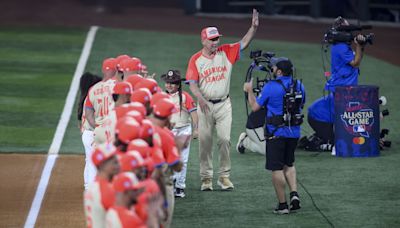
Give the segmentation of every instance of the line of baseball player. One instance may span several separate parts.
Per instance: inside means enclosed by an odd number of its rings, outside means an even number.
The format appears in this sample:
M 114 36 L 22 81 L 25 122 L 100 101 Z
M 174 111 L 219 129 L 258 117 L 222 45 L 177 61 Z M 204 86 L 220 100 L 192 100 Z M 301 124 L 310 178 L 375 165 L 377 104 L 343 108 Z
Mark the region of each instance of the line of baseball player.
M 186 75 L 186 81 L 190 86 L 190 90 L 196 97 L 201 110 L 197 111 L 195 102 L 189 93 L 183 91 L 181 75 L 178 70 L 170 70 L 160 77 L 165 83 L 165 93 L 154 79 L 155 74 L 149 75 L 146 67 L 139 58 L 124 55 L 105 59 L 102 66 L 102 80 L 88 73 L 81 77 L 81 95 L 78 110 L 78 117 L 81 121 L 82 141 L 85 148 L 86 161 L 84 175 L 84 208 L 88 227 L 170 227 L 174 210 L 175 197 L 185 197 L 186 173 L 191 139 L 199 136 L 201 191 L 212 191 L 213 168 L 212 163 L 212 132 L 215 127 L 217 131 L 220 160 L 218 184 L 222 190 L 233 190 L 234 186 L 230 180 L 230 132 L 232 117 L 229 89 L 232 67 L 235 62 L 239 60 L 241 50 L 248 47 L 258 27 L 258 12 L 253 10 L 252 24 L 245 36 L 237 43 L 218 46 L 221 35 L 215 27 L 204 28 L 201 33 L 203 49 L 191 57 Z M 208 81 L 207 77 L 214 77 L 223 73 L 219 80 Z
M 182 89 L 180 72 L 176 70 L 170 70 L 165 74 L 161 76 L 165 83 L 166 92 L 162 91 L 157 82 L 153 79 L 154 75 L 149 76 L 140 59 L 126 55 L 122 55 L 115 58 L 104 59 L 102 69 L 103 77 L 100 82 L 96 76 L 86 73 L 81 77 L 81 114 L 77 114 L 81 121 L 82 140 L 85 148 L 86 161 L 84 175 L 84 205 L 87 223 L 88 227 L 138 227 L 142 226 L 157 227 L 161 224 L 165 227 L 169 227 L 172 220 L 175 197 L 185 197 L 186 168 L 189 155 L 190 144 L 191 138 L 197 138 L 197 115 L 195 103 L 190 95 Z

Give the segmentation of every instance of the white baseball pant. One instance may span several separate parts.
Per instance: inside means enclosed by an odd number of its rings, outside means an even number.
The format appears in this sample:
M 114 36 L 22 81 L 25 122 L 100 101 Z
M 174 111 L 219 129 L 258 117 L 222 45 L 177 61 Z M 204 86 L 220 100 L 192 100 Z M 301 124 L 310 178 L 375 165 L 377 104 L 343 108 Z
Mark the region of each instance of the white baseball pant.
M 183 165 L 182 170 L 179 172 L 174 172 L 173 178 L 176 182 L 174 187 L 184 189 L 186 188 L 186 183 L 185 185 L 186 179 L 187 169 L 187 165 L 189 157 L 190 149 L 190 143 L 191 139 L 190 139 L 187 147 L 182 150 L 180 154 Z M 188 125 L 188 126 L 177 128 L 172 129 L 172 131 L 175 136 L 186 135 L 191 135 L 192 133 L 192 129 L 191 125 Z
M 82 134 L 82 141 L 84 146 L 85 152 L 85 158 L 84 179 L 84 183 L 85 191 L 91 183 L 94 182 L 97 171 L 97 170 L 93 163 L 92 162 L 91 157 L 93 149 L 94 139 L 94 135 L 93 131 L 85 130 L 84 130 Z

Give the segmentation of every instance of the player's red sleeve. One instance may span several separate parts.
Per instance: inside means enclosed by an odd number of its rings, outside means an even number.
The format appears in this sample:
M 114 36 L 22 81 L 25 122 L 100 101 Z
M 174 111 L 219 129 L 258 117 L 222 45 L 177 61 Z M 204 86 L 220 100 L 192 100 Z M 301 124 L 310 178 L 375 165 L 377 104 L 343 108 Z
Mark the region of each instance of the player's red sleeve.
M 93 110 L 93 102 L 92 104 L 90 97 L 91 99 L 90 94 L 91 88 L 90 88 L 88 93 L 85 99 L 84 107 L 87 108 L 92 108 Z
M 184 105 L 185 107 L 188 111 L 189 112 L 195 111 L 197 108 L 195 103 L 193 99 L 190 94 L 185 91 L 183 91 L 183 95 L 185 96 L 185 101 Z
M 162 149 L 155 145 L 154 145 L 151 151 L 151 161 L 153 166 L 152 168 L 156 167 L 160 167 L 166 162 L 163 154 Z
M 232 64 L 236 63 L 240 58 L 240 42 L 236 43 L 230 44 L 228 44 L 223 45 L 220 47 L 222 51 L 224 51 L 226 54 L 229 60 Z
M 115 200 L 115 192 L 113 188 L 111 183 L 107 183 L 106 181 L 101 181 L 100 183 L 100 187 L 102 204 L 106 210 L 110 208 L 114 204 Z
M 196 60 L 200 57 L 201 53 L 202 52 L 199 52 L 197 53 L 191 57 L 189 61 L 187 70 L 186 75 L 186 81 L 199 81 L 199 74 L 196 65 Z
M 162 129 L 162 131 L 160 131 L 160 134 L 162 142 L 162 147 L 166 162 L 171 166 L 176 164 L 176 163 L 180 161 L 180 156 L 177 148 L 175 142 L 172 132 L 170 135 L 169 133 L 170 131 L 166 129 Z

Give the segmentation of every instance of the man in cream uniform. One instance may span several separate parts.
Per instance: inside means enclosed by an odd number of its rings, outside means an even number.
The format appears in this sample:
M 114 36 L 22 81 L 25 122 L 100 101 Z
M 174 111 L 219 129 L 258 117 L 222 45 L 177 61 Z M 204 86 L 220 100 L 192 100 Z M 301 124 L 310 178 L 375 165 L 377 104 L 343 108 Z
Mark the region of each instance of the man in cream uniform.
M 213 190 L 212 182 L 213 174 L 213 168 L 212 164 L 213 160 L 212 144 L 213 138 L 212 133 L 215 126 L 218 138 L 217 143 L 219 151 L 219 176 L 217 184 L 224 190 L 232 190 L 234 186 L 229 178 L 231 169 L 230 152 L 230 147 L 231 143 L 230 138 L 232 119 L 232 111 L 229 93 L 231 75 L 233 64 L 240 59 L 240 51 L 248 47 L 256 32 L 259 23 L 257 10 L 253 9 L 252 21 L 251 26 L 242 40 L 236 43 L 218 46 L 220 35 L 216 27 L 208 27 L 203 29 L 201 33 L 202 50 L 193 55 L 190 59 L 186 75 L 186 79 L 189 84 L 192 92 L 198 101 L 200 109 L 198 110 L 199 122 L 199 144 L 201 187 L 201 191 L 208 191 Z

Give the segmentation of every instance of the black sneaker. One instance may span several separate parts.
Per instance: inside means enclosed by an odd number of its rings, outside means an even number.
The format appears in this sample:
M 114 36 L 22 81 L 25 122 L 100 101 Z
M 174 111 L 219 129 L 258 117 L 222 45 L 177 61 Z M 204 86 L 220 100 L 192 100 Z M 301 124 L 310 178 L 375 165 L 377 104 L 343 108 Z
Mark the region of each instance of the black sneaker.
M 290 194 L 290 211 L 296 212 L 295 211 L 301 208 L 300 204 L 300 200 L 298 195 L 297 192 L 293 192 L 291 193 Z
M 236 146 L 236 150 L 241 154 L 245 153 L 245 148 L 243 144 L 244 139 L 247 137 L 247 136 L 245 132 L 242 132 L 239 137 L 238 142 Z
M 276 214 L 282 215 L 285 214 L 289 214 L 289 208 L 286 202 L 284 203 L 278 203 L 277 207 L 275 208 L 273 212 Z
M 179 198 L 177 197 L 181 198 L 184 198 L 185 196 L 185 194 L 184 189 L 178 188 L 176 188 L 175 191 L 175 198 Z

